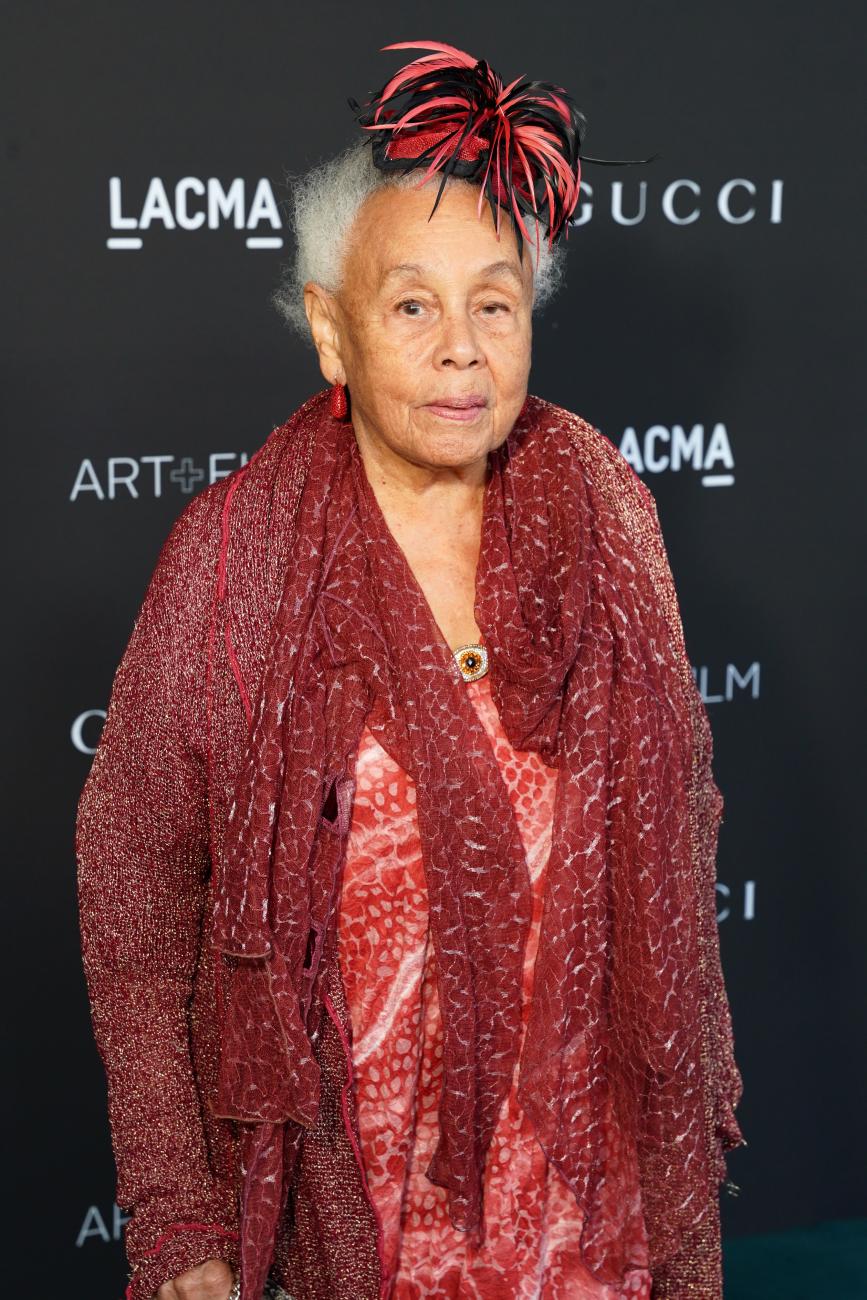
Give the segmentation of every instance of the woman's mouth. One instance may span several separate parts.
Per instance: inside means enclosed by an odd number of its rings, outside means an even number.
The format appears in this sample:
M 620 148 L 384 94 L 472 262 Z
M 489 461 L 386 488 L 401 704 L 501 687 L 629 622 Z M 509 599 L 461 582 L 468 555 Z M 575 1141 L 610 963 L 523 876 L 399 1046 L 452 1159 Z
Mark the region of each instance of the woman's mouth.
M 425 409 L 440 418 L 462 422 L 470 422 L 476 419 L 482 411 L 486 409 L 486 402 L 482 399 L 471 398 L 467 399 L 456 399 L 454 403 L 445 403 L 441 404 L 433 403 L 427 405 Z

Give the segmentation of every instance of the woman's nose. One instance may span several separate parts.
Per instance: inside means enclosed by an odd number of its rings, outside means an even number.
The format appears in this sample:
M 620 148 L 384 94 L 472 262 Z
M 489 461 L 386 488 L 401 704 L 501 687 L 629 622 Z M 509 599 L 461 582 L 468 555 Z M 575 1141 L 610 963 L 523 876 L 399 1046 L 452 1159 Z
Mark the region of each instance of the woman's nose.
M 481 362 L 483 356 L 472 320 L 466 312 L 457 310 L 443 315 L 441 333 L 436 352 L 436 361 L 438 365 L 457 365 L 463 367 Z

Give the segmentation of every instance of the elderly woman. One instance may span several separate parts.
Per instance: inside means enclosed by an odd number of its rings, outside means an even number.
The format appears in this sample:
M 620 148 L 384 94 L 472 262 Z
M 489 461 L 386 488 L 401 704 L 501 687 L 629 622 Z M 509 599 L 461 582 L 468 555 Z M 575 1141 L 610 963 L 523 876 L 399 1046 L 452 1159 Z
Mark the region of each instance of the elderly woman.
M 165 542 L 116 676 L 101 740 L 80 801 L 76 833 L 83 954 L 97 1042 L 106 1067 L 120 1206 L 128 1210 L 129 1300 L 259 1300 L 263 1293 L 306 1300 L 719 1298 L 719 1192 L 726 1151 L 744 1142 L 733 1113 L 740 1096 L 715 920 L 715 854 L 722 799 L 712 778 L 709 724 L 686 657 L 678 607 L 652 496 L 608 439 L 578 416 L 528 393 L 533 315 L 559 282 L 566 226 L 578 199 L 582 118 L 563 89 L 525 81 L 506 87 L 484 62 L 432 41 L 358 115 L 368 135 L 306 176 L 295 190 L 296 265 L 276 296 L 288 319 L 310 331 L 327 384 L 271 434 L 248 464 L 191 500 Z

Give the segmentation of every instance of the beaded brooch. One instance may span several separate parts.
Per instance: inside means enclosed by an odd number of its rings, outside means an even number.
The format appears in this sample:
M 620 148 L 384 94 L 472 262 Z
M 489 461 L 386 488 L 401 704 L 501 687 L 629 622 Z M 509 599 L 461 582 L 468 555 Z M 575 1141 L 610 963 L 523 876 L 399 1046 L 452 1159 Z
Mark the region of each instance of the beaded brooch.
M 471 643 L 459 647 L 453 652 L 454 657 L 462 676 L 465 681 L 474 681 L 484 676 L 488 670 L 488 652 L 484 645 L 477 643 Z

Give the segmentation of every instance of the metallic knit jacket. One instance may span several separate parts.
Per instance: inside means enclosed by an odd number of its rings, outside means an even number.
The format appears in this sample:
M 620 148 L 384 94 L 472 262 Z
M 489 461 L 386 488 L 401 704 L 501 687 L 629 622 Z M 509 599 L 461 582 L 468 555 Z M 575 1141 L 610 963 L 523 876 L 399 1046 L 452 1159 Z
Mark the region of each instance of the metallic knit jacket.
M 79 801 L 75 838 L 83 961 L 96 1043 L 105 1068 L 119 1207 L 130 1213 L 125 1242 L 132 1273 L 127 1300 L 150 1300 L 161 1284 L 211 1257 L 236 1265 L 243 1179 L 238 1122 L 214 1115 L 221 1002 L 208 926 L 213 884 L 211 862 L 219 862 L 227 814 L 263 669 L 264 649 L 290 558 L 286 510 L 294 486 L 286 482 L 281 453 L 292 421 L 318 415 L 328 390 L 317 393 L 271 435 L 250 463 L 205 489 L 188 503 L 165 540 L 114 680 L 102 735 Z M 295 1168 L 272 1262 L 271 1278 L 295 1300 L 380 1300 L 378 1224 L 364 1181 L 352 1084 L 350 1023 L 332 933 L 322 943 L 320 986 L 329 1011 L 315 1045 L 321 1073 L 321 1105 L 313 1128 L 287 1123 L 286 1144 Z M 716 840 L 722 800 L 710 776 L 711 740 L 706 713 L 693 690 L 694 776 L 690 799 L 696 882 L 702 909 L 703 1042 L 714 1094 L 707 1097 L 708 1124 L 723 1150 L 745 1143 L 732 1113 L 741 1093 L 720 960 L 715 904 Z M 652 496 L 611 442 L 580 417 L 530 395 L 527 402 L 564 421 L 583 456 L 593 459 L 629 529 L 639 538 L 685 674 L 689 672 L 675 593 Z M 683 1243 L 679 1256 L 654 1277 L 653 1300 L 718 1300 L 722 1293 L 718 1189 L 713 1189 L 702 1221 Z M 352 777 L 347 775 L 333 792 L 335 854 L 344 847 L 351 819 Z

